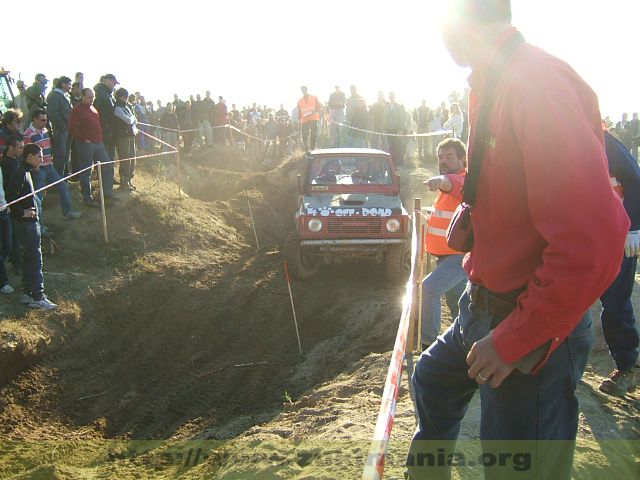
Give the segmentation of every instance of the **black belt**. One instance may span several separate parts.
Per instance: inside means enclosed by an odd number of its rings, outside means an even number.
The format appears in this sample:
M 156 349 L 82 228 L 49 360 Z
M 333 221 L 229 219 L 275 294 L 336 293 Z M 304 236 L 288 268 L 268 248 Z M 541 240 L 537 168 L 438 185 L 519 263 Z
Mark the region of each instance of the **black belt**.
M 477 307 L 485 309 L 494 314 L 502 316 L 507 316 L 513 311 L 517 303 L 517 299 L 524 289 L 521 289 L 503 293 L 493 292 L 484 286 L 468 283 L 467 290 L 471 303 Z

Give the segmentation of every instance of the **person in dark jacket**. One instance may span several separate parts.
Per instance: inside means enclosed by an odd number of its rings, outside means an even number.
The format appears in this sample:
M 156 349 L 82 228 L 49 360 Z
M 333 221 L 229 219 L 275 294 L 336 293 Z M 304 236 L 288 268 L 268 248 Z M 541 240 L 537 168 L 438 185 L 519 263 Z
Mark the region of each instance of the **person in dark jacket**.
M 34 187 L 30 172 L 38 169 L 42 159 L 42 150 L 38 144 L 29 144 L 24 148 L 22 161 L 10 178 L 7 194 L 8 202 L 18 201 L 10 206 L 13 227 L 23 248 L 23 295 L 21 302 L 32 308 L 47 310 L 55 309 L 57 305 L 49 300 L 44 293 L 44 279 L 42 271 L 42 259 L 40 226 L 38 218 L 38 208 L 34 193 Z
M 57 81 L 55 87 L 47 97 L 47 110 L 48 118 L 51 124 L 53 141 L 52 146 L 53 163 L 54 167 L 60 176 L 65 176 L 68 172 L 68 167 L 70 150 L 68 125 L 69 117 L 72 107 L 70 91 L 71 91 L 71 78 L 62 75 Z
M 44 74 L 40 73 L 35 76 L 34 83 L 25 90 L 28 111 L 23 113 L 27 119 L 30 119 L 34 110 L 39 109 L 46 109 L 47 105 L 44 93 L 45 92 L 49 81 Z
M 4 192 L 8 192 L 9 182 L 13 174 L 18 167 L 23 155 L 24 144 L 22 135 L 10 135 L 6 141 L 6 149 L 0 161 L 0 165 L 2 172 L 3 180 L 2 184 Z M 12 227 L 12 245 L 8 260 L 17 274 L 22 274 L 22 249 L 16 235 L 16 231 Z
M 120 189 L 125 189 L 131 191 L 135 191 L 135 186 L 131 182 L 135 172 L 135 163 L 136 149 L 135 138 L 138 132 L 137 127 L 137 120 L 132 106 L 128 102 L 129 92 L 123 88 L 119 88 L 115 93 L 116 101 L 114 111 L 114 135 L 119 159 Z
M 617 368 L 600 384 L 599 389 L 605 393 L 623 397 L 628 392 L 633 391 L 640 381 L 640 368 L 637 363 L 638 359 L 640 339 L 636 324 L 631 297 L 635 280 L 637 256 L 640 252 L 640 167 L 625 145 L 606 131 L 604 137 L 610 176 L 614 189 L 621 197 L 631 224 L 628 234 L 620 272 L 612 284 L 601 297 L 602 306 L 601 321 L 605 340 Z
M 115 99 L 114 94 L 115 85 L 119 83 L 113 74 L 107 74 L 101 77 L 100 82 L 94 86 L 95 97 L 93 105 L 99 114 L 101 123 L 104 146 L 111 161 L 115 160 L 115 153 L 114 118 Z

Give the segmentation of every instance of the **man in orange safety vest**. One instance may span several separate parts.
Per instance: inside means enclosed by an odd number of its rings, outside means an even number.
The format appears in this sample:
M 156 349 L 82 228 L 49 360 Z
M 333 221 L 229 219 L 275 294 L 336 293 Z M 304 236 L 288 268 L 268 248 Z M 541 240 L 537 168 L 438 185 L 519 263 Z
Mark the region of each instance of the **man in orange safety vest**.
M 458 314 L 458 301 L 465 288 L 467 277 L 462 267 L 463 253 L 451 249 L 447 243 L 446 232 L 455 211 L 462 200 L 462 187 L 464 182 L 467 151 L 463 142 L 455 138 L 448 138 L 440 143 L 437 148 L 440 175 L 430 178 L 423 183 L 429 190 L 438 192 L 433 206 L 434 210 L 427 223 L 425 244 L 426 251 L 436 258 L 436 267 L 424 280 L 422 286 L 422 324 L 421 339 L 423 351 L 433 342 L 439 334 L 441 319 L 441 296 L 445 295 L 453 320 Z
M 321 105 L 317 97 L 309 94 L 306 86 L 302 86 L 301 89 L 303 96 L 297 103 L 298 111 L 298 117 L 301 128 L 302 141 L 305 151 L 307 151 L 315 149 L 318 122 L 320 119 L 320 115 Z

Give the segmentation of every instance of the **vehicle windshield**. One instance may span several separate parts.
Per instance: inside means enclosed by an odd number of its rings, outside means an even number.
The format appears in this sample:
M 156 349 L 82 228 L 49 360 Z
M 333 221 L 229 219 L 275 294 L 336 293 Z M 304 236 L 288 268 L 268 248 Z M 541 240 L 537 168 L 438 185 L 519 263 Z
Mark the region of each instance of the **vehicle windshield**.
M 392 176 L 387 159 L 383 156 L 351 156 L 337 157 L 333 156 L 315 158 L 310 169 L 310 183 L 314 185 L 388 185 L 392 184 Z

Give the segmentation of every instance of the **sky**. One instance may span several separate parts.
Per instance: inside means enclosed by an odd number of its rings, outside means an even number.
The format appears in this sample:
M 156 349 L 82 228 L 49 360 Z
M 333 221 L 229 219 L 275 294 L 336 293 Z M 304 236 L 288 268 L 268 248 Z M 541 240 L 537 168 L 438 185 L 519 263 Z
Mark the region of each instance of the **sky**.
M 417 106 L 423 98 L 434 107 L 454 90 L 463 91 L 469 71 L 456 66 L 446 52 L 439 35 L 437 17 L 447 0 L 332 0 L 297 2 L 290 0 L 198 1 L 160 2 L 147 0 L 102 2 L 67 0 L 62 8 L 53 1 L 31 0 L 28 9 L 43 20 L 30 39 L 23 22 L 3 22 L 4 46 L 0 55 L 0 65 L 31 85 L 36 72 L 45 73 L 50 80 L 63 74 L 72 78 L 77 70 L 85 73 L 85 86 L 93 86 L 102 74 L 113 73 L 127 90 L 141 92 L 148 100 L 169 102 L 175 93 L 183 98 L 210 90 L 215 99 L 220 95 L 241 107 L 254 102 L 291 109 L 299 98 L 301 85 L 305 85 L 324 102 L 337 84 L 346 92 L 353 83 L 369 102 L 375 101 L 378 91 L 395 91 L 397 99 L 407 107 Z M 637 23 L 640 16 L 640 0 L 512 0 L 513 21 L 528 41 L 567 61 L 592 87 L 599 96 L 602 114 L 615 119 L 624 111 L 640 111 L 638 46 Z M 7 48 L 7 39 L 17 39 L 12 48 Z

